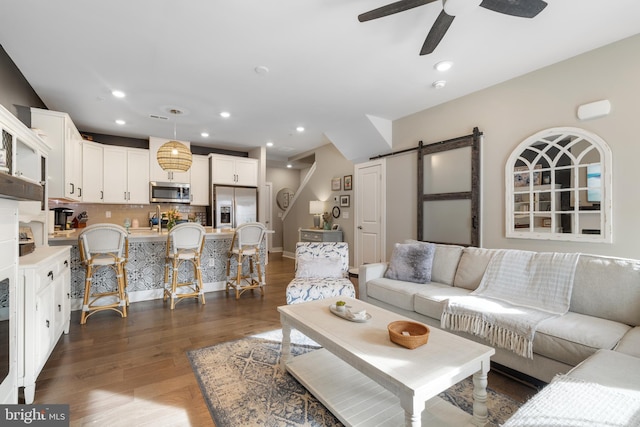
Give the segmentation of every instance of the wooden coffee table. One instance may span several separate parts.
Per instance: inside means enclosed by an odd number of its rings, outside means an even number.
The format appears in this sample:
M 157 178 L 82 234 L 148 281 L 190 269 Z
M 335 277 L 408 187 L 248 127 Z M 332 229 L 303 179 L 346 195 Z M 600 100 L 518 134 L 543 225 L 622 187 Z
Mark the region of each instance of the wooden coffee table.
M 486 391 L 488 373 L 494 349 L 432 327 L 428 343 L 411 351 L 390 341 L 386 325 L 393 321 L 410 319 L 356 299 L 337 297 L 305 303 L 277 307 L 280 314 L 283 334 L 281 367 L 287 370 L 326 406 L 340 421 L 349 426 L 373 426 L 468 425 L 484 426 L 487 422 Z M 473 374 L 474 393 L 473 416 L 436 397 L 441 392 L 466 378 Z M 290 353 L 290 332 L 293 327 L 321 345 L 322 349 L 294 357 Z M 328 306 L 341 299 L 356 310 L 366 309 L 372 318 L 366 322 L 358 323 L 346 320 L 331 313 Z

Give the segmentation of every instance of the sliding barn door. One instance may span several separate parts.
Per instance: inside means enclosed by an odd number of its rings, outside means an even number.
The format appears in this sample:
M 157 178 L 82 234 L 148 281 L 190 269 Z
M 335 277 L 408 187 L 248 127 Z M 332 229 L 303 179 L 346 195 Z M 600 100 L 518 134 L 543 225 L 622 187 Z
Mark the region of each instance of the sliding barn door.
M 458 244 L 468 246 L 480 246 L 480 143 L 482 134 L 474 127 L 474 134 L 428 145 L 419 145 L 418 154 L 418 240 L 441 243 Z

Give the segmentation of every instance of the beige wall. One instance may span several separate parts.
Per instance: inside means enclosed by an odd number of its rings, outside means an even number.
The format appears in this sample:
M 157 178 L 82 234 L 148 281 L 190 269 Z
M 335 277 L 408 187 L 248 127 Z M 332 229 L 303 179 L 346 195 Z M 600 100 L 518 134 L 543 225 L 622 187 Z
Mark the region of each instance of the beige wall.
M 349 207 L 341 207 L 341 217 L 333 220 L 334 224 L 340 224 L 343 230 L 343 240 L 349 243 L 350 261 L 353 261 L 353 217 L 354 209 L 353 190 L 331 192 L 331 180 L 335 177 L 342 178 L 346 175 L 353 175 L 354 167 L 353 163 L 345 158 L 333 145 L 329 143 L 315 150 L 316 169 L 305 187 L 296 196 L 296 201 L 284 221 L 284 253 L 294 254 L 295 250 L 295 245 L 298 240 L 298 228 L 311 228 L 313 224 L 313 216 L 309 214 L 309 201 L 314 200 L 328 201 L 326 206 L 329 213 L 333 206 L 340 203 L 334 202 L 334 198 L 343 195 L 350 195 L 351 202 Z M 301 172 L 300 182 L 302 182 L 308 170 Z M 349 219 L 344 219 L 345 212 L 349 215 Z
M 283 225 L 282 216 L 284 211 L 277 206 L 276 199 L 277 195 L 280 190 L 284 188 L 288 188 L 296 192 L 300 184 L 300 178 L 298 170 L 278 168 L 266 168 L 266 181 L 272 183 L 272 225 L 274 232 L 271 236 L 272 240 L 272 247 L 276 250 L 282 250 L 283 246 Z
M 638 35 L 444 104 L 395 121 L 393 129 L 394 150 L 416 146 L 421 139 L 426 144 L 470 134 L 476 125 L 484 134 L 482 149 L 483 198 L 482 221 L 483 246 L 491 248 L 515 248 L 552 251 L 576 251 L 640 259 L 640 223 L 637 218 L 640 207 L 637 185 L 640 180 L 640 135 L 635 127 L 640 114 L 638 104 L 640 97 L 640 35 Z M 543 129 L 561 126 L 579 127 L 601 136 L 611 148 L 613 160 L 613 244 L 579 243 L 505 238 L 504 166 L 512 150 L 527 137 Z M 387 254 L 394 243 L 416 235 L 416 154 L 412 153 L 388 158 L 387 169 Z M 576 111 L 579 105 L 608 98 L 612 105 L 612 113 L 606 117 L 584 121 L 577 120 Z M 447 86 L 457 84 L 453 76 Z

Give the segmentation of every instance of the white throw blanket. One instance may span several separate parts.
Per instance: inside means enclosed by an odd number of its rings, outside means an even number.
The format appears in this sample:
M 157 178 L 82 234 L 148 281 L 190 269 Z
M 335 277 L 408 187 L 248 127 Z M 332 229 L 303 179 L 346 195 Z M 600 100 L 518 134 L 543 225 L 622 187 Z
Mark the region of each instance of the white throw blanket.
M 454 297 L 446 301 L 441 320 L 441 327 L 470 333 L 484 338 L 494 345 L 511 350 L 520 355 L 529 358 L 533 357 L 533 338 L 538 324 L 546 319 L 564 314 L 568 311 L 575 272 L 579 254 L 544 253 L 510 250 L 505 250 L 497 253 L 490 262 L 478 288 L 468 296 Z

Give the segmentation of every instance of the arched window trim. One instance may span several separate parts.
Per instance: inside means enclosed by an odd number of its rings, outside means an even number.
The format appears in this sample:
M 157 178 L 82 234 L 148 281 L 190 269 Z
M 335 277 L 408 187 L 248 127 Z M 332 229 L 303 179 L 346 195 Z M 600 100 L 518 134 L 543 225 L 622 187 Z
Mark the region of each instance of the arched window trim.
M 597 135 L 580 128 L 570 127 L 558 127 L 544 130 L 528 137 L 515 148 L 509 157 L 505 167 L 505 186 L 506 238 L 513 238 L 589 242 L 612 243 L 612 158 L 611 151 L 607 143 Z M 553 172 L 557 170 L 570 169 L 574 175 L 574 182 L 578 182 L 578 165 L 582 165 L 581 160 L 594 149 L 598 151 L 601 167 L 600 234 L 580 234 L 580 230 L 574 230 L 570 233 L 554 232 L 540 232 L 530 229 L 522 230 L 515 227 L 515 217 L 516 213 L 514 200 L 515 190 L 514 178 L 516 162 L 524 163 L 530 174 L 540 169 L 533 169 L 542 157 L 550 166 L 543 171 L 550 171 L 551 177 L 556 176 Z M 571 147 L 584 141 L 588 142 L 592 146 L 575 156 L 571 151 Z M 558 161 L 561 157 L 562 152 L 577 161 L 570 166 L 557 166 Z M 530 161 L 521 156 L 526 149 L 536 153 L 534 160 Z M 555 200 L 551 200 L 551 216 L 557 215 L 560 211 L 556 204 Z M 518 193 L 527 192 L 532 196 L 536 191 L 533 184 L 528 184 L 528 190 L 519 190 Z M 552 146 L 561 151 L 552 158 L 547 152 Z M 568 137 L 576 138 L 565 146 L 558 144 Z M 579 213 L 579 207 L 576 206 L 574 214 Z M 543 149 L 539 146 L 546 143 Z

